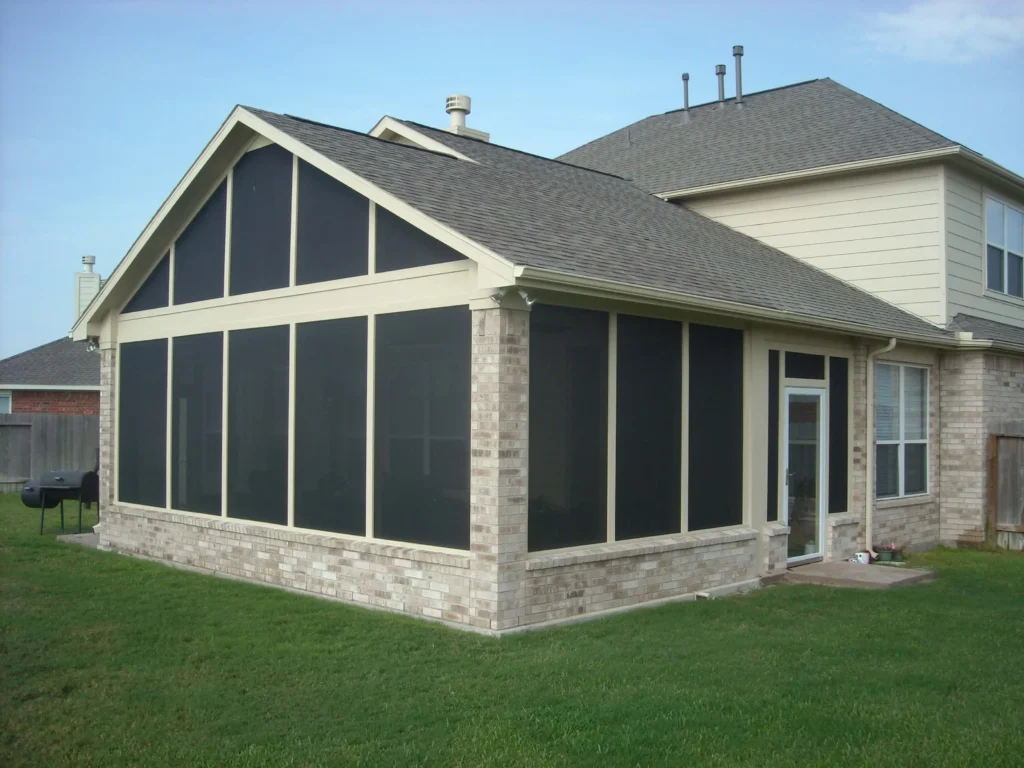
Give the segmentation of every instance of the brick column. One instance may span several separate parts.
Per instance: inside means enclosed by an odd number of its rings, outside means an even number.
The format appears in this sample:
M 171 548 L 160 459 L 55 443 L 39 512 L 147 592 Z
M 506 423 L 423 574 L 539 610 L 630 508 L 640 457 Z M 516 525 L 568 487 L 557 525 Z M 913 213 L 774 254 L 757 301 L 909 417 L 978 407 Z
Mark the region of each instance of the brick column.
M 985 538 L 985 501 L 987 486 L 987 433 L 984 415 L 984 399 L 985 360 L 982 351 L 945 353 L 939 363 L 940 415 L 940 505 L 939 537 L 941 542 L 948 545 L 983 543 Z
M 471 452 L 471 550 L 473 554 L 470 617 L 473 625 L 493 630 L 507 629 L 519 623 L 519 597 L 527 547 L 527 482 L 529 351 L 529 312 L 521 305 L 481 308 L 473 310 Z
M 100 510 L 101 518 L 111 507 L 115 498 L 114 487 L 114 469 L 116 458 L 115 412 L 116 398 L 117 376 L 116 366 L 117 358 L 116 346 L 102 348 L 99 352 L 101 357 L 100 372 L 99 457 L 100 469 Z

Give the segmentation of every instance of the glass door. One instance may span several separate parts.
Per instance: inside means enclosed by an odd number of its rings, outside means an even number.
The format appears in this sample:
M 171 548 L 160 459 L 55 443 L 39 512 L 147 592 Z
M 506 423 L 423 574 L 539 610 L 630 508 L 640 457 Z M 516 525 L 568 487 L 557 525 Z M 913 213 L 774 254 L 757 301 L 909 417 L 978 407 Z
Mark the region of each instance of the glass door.
M 785 402 L 784 465 L 784 478 L 786 522 L 791 529 L 788 541 L 788 562 L 820 558 L 824 552 L 826 483 L 825 452 L 826 441 L 824 416 L 825 410 L 825 390 L 810 388 L 787 388 Z

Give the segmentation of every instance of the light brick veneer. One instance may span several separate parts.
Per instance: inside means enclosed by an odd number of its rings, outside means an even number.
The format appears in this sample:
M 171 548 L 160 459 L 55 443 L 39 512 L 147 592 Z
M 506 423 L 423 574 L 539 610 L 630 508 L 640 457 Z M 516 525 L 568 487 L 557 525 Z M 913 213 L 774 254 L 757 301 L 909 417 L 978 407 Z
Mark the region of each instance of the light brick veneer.
M 761 565 L 761 575 L 768 577 L 781 575 L 786 572 L 788 556 L 788 536 L 790 532 L 789 526 L 776 522 L 767 522 L 761 534 L 763 541 L 763 561 Z
M 827 519 L 826 560 L 848 560 L 858 551 L 862 548 L 862 516 L 855 513 L 831 514 Z
M 104 347 L 100 351 L 100 386 L 99 449 L 100 505 L 101 520 L 105 511 L 111 507 L 114 497 L 114 471 L 116 456 L 115 413 L 117 377 L 117 349 Z
M 990 432 L 1020 429 L 1023 434 L 1024 418 L 1024 358 L 973 351 L 945 354 L 941 364 L 942 412 L 942 469 L 940 537 L 943 543 L 954 545 L 978 545 L 984 542 L 987 498 L 987 439 Z

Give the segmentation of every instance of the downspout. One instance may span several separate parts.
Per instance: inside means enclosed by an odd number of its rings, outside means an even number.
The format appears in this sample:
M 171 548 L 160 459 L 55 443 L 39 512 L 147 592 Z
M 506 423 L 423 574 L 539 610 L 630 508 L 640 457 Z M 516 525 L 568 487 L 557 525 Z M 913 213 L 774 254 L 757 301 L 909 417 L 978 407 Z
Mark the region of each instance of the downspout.
M 896 347 L 897 341 L 893 336 L 885 346 L 868 352 L 866 360 L 866 375 L 867 385 L 866 400 L 867 404 L 866 413 L 866 457 L 867 461 L 865 505 L 865 549 L 872 550 L 872 529 L 875 487 L 875 460 L 876 452 L 875 448 L 874 409 L 874 361 L 877 356 L 890 352 Z

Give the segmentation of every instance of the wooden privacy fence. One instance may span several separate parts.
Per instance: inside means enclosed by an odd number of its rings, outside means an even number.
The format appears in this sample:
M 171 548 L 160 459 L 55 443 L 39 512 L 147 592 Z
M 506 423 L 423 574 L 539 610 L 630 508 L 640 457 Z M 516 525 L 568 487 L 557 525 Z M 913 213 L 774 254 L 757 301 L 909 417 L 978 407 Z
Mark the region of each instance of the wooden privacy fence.
M 988 502 L 987 539 L 989 544 L 1024 552 L 1024 431 L 1018 434 L 995 433 L 989 436 Z
M 0 414 L 0 491 L 17 491 L 27 480 L 37 478 L 45 472 L 63 469 L 93 469 L 97 461 L 99 416 L 43 414 Z

